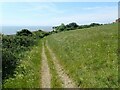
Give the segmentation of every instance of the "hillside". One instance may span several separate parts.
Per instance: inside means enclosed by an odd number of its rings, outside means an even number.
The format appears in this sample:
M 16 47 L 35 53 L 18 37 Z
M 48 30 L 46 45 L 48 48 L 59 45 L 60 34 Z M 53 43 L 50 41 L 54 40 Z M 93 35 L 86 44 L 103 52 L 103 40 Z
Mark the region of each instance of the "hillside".
M 117 53 L 118 43 L 118 29 L 117 24 L 109 24 L 111 25 L 106 25 L 84 29 L 80 29 L 76 30 L 63 32 L 49 36 L 48 36 L 47 40 L 49 45 L 52 49 L 58 58 L 61 64 L 68 73 L 71 78 L 73 78 L 77 85 L 77 86 L 85 88 L 88 87 L 112 87 L 117 87 L 118 75 L 118 62 L 117 57 L 118 51 Z
M 20 59 L 20 63 L 15 70 L 13 76 L 5 80 L 3 84 L 4 88 L 57 88 L 79 88 L 77 87 L 84 88 L 117 88 L 118 86 L 118 62 L 117 57 L 118 51 L 118 25 L 116 24 L 110 24 L 106 25 L 98 26 L 88 28 L 65 31 L 60 32 L 49 35 L 49 33 L 43 33 L 38 34 L 37 32 L 32 32 L 35 36 L 31 39 L 38 38 L 34 40 L 39 42 L 38 43 L 32 46 L 30 46 L 30 50 L 28 50 L 23 53 L 24 57 Z

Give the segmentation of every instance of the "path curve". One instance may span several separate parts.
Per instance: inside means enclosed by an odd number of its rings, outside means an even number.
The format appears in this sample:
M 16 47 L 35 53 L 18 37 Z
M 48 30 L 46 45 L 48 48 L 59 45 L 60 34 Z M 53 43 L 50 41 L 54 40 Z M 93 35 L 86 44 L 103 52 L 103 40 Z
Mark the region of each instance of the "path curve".
M 54 64 L 59 77 L 60 77 L 63 83 L 62 84 L 63 88 L 76 88 L 76 85 L 75 84 L 69 77 L 65 72 L 63 68 L 59 63 L 55 55 L 49 47 L 47 41 L 46 42 L 47 49 L 48 49 L 53 60 L 53 62 Z
M 41 78 L 41 82 L 42 88 L 50 88 L 51 86 L 51 79 L 50 70 L 47 62 L 47 58 L 45 54 L 45 50 L 44 43 L 42 45 L 42 61 L 41 74 L 42 74 Z

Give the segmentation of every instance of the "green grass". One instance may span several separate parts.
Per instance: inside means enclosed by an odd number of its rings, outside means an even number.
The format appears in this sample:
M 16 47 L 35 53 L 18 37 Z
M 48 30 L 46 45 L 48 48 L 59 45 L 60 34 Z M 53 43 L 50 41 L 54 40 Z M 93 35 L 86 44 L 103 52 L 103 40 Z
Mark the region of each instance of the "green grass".
M 55 68 L 55 66 L 52 60 L 50 53 L 47 48 L 45 43 L 45 53 L 47 57 L 48 60 L 48 64 L 50 69 L 51 77 L 51 88 L 62 88 L 62 83 L 59 77 Z
M 117 57 L 118 51 L 117 53 L 118 43 L 118 29 L 117 24 L 108 24 L 110 25 L 106 25 L 95 27 L 89 28 L 76 30 L 63 32 L 55 34 L 52 35 L 47 37 L 48 43 L 56 55 L 59 59 L 60 63 L 62 64 L 66 71 L 67 72 L 68 72 L 70 77 L 73 78 L 73 79 L 77 85 L 78 86 L 84 88 L 114 88 L 118 87 L 118 62 Z
M 38 46 L 34 46 L 31 50 L 32 51 L 29 51 L 25 52 L 25 58 L 21 59 L 21 62 L 19 66 L 17 67 L 13 78 L 11 77 L 5 81 L 5 83 L 3 85 L 4 88 L 38 88 L 42 87 L 40 85 L 41 82 L 40 81 L 41 77 L 40 79 L 41 72 L 40 74 L 41 66 L 41 49 L 42 45 L 40 40 Z

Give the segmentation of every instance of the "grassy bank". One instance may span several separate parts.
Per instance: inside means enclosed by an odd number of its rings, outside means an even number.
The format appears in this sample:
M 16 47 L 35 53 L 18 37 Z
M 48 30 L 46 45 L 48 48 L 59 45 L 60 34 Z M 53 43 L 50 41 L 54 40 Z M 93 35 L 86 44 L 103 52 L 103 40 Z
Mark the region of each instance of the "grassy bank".
M 117 53 L 118 43 L 118 29 L 117 24 L 108 24 L 110 25 L 105 25 L 101 26 L 82 29 L 72 31 L 68 31 L 55 34 L 52 35 L 47 38 L 49 46 L 50 46 L 56 55 L 59 59 L 61 63 L 69 74 L 74 80 L 76 82 L 77 86 L 84 88 L 88 87 L 89 88 L 101 88 L 105 87 L 114 88 L 118 86 L 118 62 L 117 57 L 118 51 Z
M 23 54 L 25 55 L 24 58 L 20 61 L 20 65 L 18 66 L 17 67 L 15 71 L 15 74 L 13 75 L 14 76 L 6 80 L 5 81 L 3 85 L 3 88 L 40 88 L 40 77 L 41 73 L 40 72 L 41 68 L 40 70 L 41 62 L 41 49 L 42 45 L 40 40 L 39 43 L 39 44 L 35 46 L 32 46 L 34 47 L 30 50 L 32 51 L 28 51 Z

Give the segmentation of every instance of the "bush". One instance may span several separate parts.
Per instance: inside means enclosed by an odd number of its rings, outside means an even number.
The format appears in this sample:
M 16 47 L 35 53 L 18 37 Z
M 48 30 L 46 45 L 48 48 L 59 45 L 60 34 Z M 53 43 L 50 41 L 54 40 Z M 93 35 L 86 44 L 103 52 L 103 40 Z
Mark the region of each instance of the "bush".
M 17 34 L 15 35 L 2 35 L 2 65 L 3 63 L 2 67 L 3 75 L 2 77 L 4 82 L 4 79 L 8 78 L 8 77 L 13 75 L 14 73 L 14 71 L 16 67 L 19 63 L 19 59 L 23 58 L 24 55 L 22 54 L 26 51 L 31 49 L 31 45 L 32 46 L 37 44 L 37 40 L 44 37 L 45 36 L 49 35 L 50 34 L 41 30 L 36 31 L 32 32 L 28 31 L 30 30 L 24 29 L 21 31 L 17 32 Z
M 88 28 L 101 25 L 103 24 L 96 23 L 92 23 L 89 25 L 80 25 L 80 26 L 75 23 L 76 22 L 71 22 L 73 23 L 70 23 L 66 25 L 63 24 L 63 23 L 59 26 L 53 27 L 53 29 L 52 33 L 57 33 L 62 31 L 66 31 L 78 29 Z
M 29 47 L 35 45 L 36 43 L 34 39 L 32 37 L 28 36 L 23 36 L 26 34 L 21 32 L 24 32 L 22 31 L 18 34 L 17 32 L 18 36 L 14 35 L 3 35 L 2 40 L 2 69 L 3 73 L 2 77 L 4 82 L 4 79 L 8 78 L 8 77 L 13 75 L 14 73 L 14 71 L 19 62 L 19 58 L 23 58 L 18 56 L 20 55 L 19 54 L 22 52 L 26 52 L 25 51 L 29 50 Z
M 30 30 L 24 29 L 20 31 L 18 31 L 16 35 L 21 36 L 32 36 L 32 32 L 28 31 Z
M 77 28 L 79 26 L 77 24 L 73 22 L 74 23 L 68 23 L 70 24 L 66 25 L 67 28 L 72 30 Z
M 14 74 L 14 71 L 18 63 L 16 56 L 10 51 L 6 50 L 7 49 L 2 49 L 2 72 L 3 70 L 2 74 L 2 78 L 3 80 Z
M 94 26 L 100 26 L 102 24 L 96 23 L 92 23 L 89 25 L 93 27 Z

